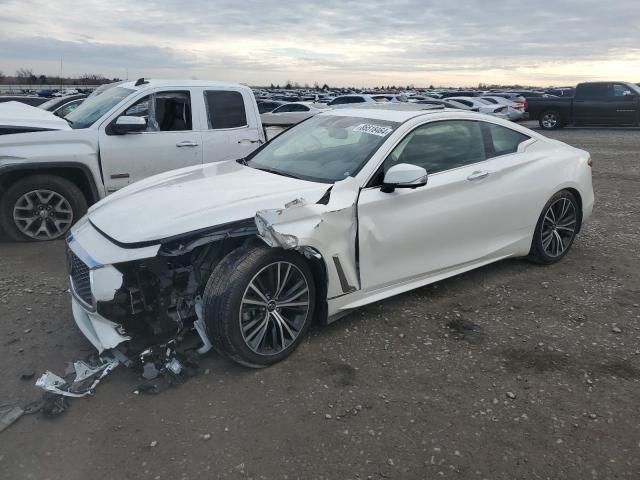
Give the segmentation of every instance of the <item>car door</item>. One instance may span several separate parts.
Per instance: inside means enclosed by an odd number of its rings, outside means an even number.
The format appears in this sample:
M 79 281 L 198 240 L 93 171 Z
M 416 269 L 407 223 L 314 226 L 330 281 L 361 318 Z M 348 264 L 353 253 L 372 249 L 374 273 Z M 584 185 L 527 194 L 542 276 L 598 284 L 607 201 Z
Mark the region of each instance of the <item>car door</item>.
M 246 157 L 264 142 L 264 137 L 257 109 L 250 90 L 236 90 L 231 87 L 227 88 L 206 88 L 201 91 L 205 106 L 202 119 L 203 157 L 204 163 L 218 162 L 228 160 L 233 160 Z
M 100 159 L 107 193 L 111 193 L 136 181 L 163 172 L 202 163 L 202 140 L 199 132 L 194 127 L 194 118 L 192 110 L 191 92 L 187 89 L 178 90 L 158 90 L 143 97 L 121 111 L 106 124 L 101 126 L 99 135 L 100 151 Z M 122 135 L 116 133 L 111 126 L 119 116 L 137 116 L 145 118 L 147 122 L 147 131 Z
M 605 83 L 589 83 L 578 85 L 573 102 L 573 108 L 574 122 L 578 124 L 604 124 L 609 122 L 611 117 L 610 108 L 610 104 L 608 96 L 609 84 Z
M 631 125 L 637 123 L 638 111 L 638 95 L 626 85 L 618 83 L 612 83 L 609 89 L 609 98 L 610 118 L 609 123 L 614 124 L 618 124 Z
M 494 180 L 485 148 L 480 122 L 465 120 L 446 120 L 427 123 L 413 130 L 399 143 L 385 160 L 378 172 L 361 193 L 358 203 L 359 242 L 361 281 L 364 290 L 375 290 L 428 275 L 435 275 L 479 261 L 488 255 L 489 239 L 499 220 L 493 214 L 500 201 L 499 190 Z M 385 170 L 398 163 L 409 163 L 424 167 L 429 175 L 427 185 L 416 189 L 397 189 L 391 193 L 385 193 L 380 188 Z

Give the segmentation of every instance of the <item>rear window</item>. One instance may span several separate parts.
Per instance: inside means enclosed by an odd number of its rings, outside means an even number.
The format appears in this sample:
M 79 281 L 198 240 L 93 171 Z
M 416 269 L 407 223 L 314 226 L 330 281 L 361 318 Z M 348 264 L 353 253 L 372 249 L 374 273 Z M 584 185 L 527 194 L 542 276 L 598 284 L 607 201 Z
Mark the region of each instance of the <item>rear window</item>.
M 491 140 L 490 147 L 493 146 L 493 153 L 492 157 L 515 153 L 517 152 L 519 145 L 530 138 L 526 135 L 508 128 L 489 123 L 483 123 L 488 130 Z
M 225 129 L 242 127 L 247 126 L 245 107 L 243 97 L 239 92 L 231 91 L 205 91 L 205 97 L 209 129 Z

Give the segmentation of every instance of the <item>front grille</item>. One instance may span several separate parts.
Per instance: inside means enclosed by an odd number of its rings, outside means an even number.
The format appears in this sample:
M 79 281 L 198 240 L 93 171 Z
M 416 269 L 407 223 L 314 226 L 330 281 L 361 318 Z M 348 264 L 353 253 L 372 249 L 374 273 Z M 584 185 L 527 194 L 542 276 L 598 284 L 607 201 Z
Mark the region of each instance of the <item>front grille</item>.
M 73 251 L 69 250 L 70 262 L 70 276 L 73 290 L 76 296 L 89 306 L 93 305 L 93 299 L 91 290 L 90 273 L 90 269 Z

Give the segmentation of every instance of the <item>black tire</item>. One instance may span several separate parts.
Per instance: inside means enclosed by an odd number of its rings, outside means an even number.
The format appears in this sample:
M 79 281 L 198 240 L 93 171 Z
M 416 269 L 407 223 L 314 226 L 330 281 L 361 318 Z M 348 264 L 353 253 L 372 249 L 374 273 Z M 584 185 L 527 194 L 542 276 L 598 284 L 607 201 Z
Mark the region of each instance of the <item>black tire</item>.
M 263 368 L 285 359 L 298 347 L 314 317 L 315 287 L 313 275 L 304 258 L 297 252 L 267 247 L 266 245 L 254 244 L 240 247 L 227 255 L 216 267 L 212 273 L 205 288 L 203 301 L 205 322 L 210 340 L 218 351 L 233 361 L 247 367 Z M 308 289 L 308 305 L 305 316 L 301 318 L 297 336 L 291 343 L 280 351 L 271 354 L 257 352 L 250 347 L 243 334 L 241 324 L 243 320 L 241 309 L 244 304 L 245 292 L 249 291 L 249 285 L 257 275 L 279 262 L 293 265 L 304 278 Z M 265 305 L 263 314 L 268 328 L 277 325 Z M 264 307 L 252 307 L 259 310 Z M 282 342 L 284 347 L 284 336 Z
M 554 194 L 544 207 L 539 217 L 533 237 L 530 253 L 528 258 L 538 264 L 551 264 L 560 261 L 569 251 L 581 226 L 582 214 L 579 203 L 574 194 L 569 191 L 564 190 Z M 567 211 L 567 216 L 564 220 L 555 218 L 560 210 L 556 209 L 556 213 L 552 215 L 554 218 L 554 222 L 550 222 L 545 218 L 552 218 L 548 213 L 552 206 L 560 208 L 565 205 L 572 205 Z M 563 248 L 561 252 L 555 252 L 553 247 L 554 241 L 556 246 L 561 244 Z M 567 229 L 569 226 L 573 228 L 573 232 L 570 237 Z M 551 236 L 551 240 L 546 240 Z M 568 225 L 563 228 L 562 225 Z M 558 237 L 561 239 L 558 243 Z
M 84 215 L 88 209 L 87 201 L 82 192 L 75 184 L 68 180 L 54 175 L 31 175 L 19 179 L 8 188 L 0 200 L 0 226 L 10 238 L 16 241 L 45 241 L 63 238 L 74 223 Z M 60 196 L 53 199 L 63 198 L 67 203 L 70 214 L 64 214 L 64 222 L 61 226 L 49 228 L 55 235 L 31 236 L 22 231 L 14 217 L 14 209 L 23 196 L 35 191 L 48 191 Z M 59 221 L 62 215 L 54 210 L 50 218 L 55 219 L 55 215 L 59 215 Z M 27 231 L 31 230 L 22 228 Z
M 544 130 L 556 130 L 564 127 L 563 120 L 561 115 L 559 111 L 555 110 L 546 110 L 541 113 L 539 119 L 539 123 L 540 127 Z

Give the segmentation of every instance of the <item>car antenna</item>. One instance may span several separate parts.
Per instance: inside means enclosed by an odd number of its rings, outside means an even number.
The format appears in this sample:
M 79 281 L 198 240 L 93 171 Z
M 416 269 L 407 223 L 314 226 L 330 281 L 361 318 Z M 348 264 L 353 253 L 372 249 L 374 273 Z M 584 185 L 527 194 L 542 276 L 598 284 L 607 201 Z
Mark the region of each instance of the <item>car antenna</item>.
M 143 84 L 149 83 L 148 81 L 144 81 L 146 80 L 142 77 L 138 79 L 134 85 L 135 86 L 139 86 Z

